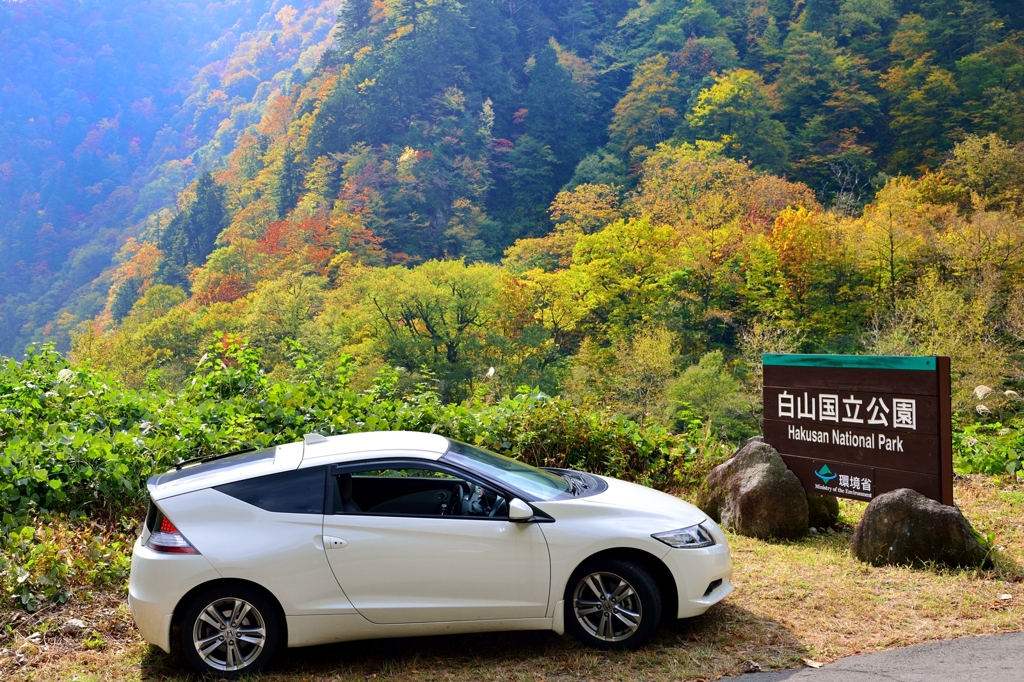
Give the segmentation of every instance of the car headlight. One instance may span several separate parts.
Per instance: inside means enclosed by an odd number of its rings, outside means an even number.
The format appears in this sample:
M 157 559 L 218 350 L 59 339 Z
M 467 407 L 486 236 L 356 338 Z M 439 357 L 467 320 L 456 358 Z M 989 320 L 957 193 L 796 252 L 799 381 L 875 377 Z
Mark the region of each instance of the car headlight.
M 714 545 L 715 541 L 711 534 L 700 524 L 695 525 L 675 530 L 652 534 L 652 537 L 674 548 L 700 548 Z

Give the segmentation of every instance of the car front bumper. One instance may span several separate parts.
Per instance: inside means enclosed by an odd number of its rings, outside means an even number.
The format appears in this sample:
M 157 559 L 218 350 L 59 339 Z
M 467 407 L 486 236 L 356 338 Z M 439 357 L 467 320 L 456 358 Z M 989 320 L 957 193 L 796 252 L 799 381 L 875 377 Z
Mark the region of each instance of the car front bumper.
M 697 616 L 703 613 L 711 606 L 728 596 L 735 589 L 731 582 L 732 572 L 731 557 L 725 534 L 715 525 L 705 521 L 704 526 L 710 530 L 716 542 L 713 546 L 696 549 L 672 549 L 662 559 L 673 575 L 676 583 L 678 602 L 677 618 L 687 618 Z

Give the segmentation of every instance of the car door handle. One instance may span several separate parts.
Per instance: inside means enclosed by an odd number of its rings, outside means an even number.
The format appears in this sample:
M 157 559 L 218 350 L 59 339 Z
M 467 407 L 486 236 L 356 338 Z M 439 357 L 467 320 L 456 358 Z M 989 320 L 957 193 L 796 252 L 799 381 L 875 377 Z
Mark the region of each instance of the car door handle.
M 323 541 L 325 549 L 339 549 L 347 546 L 348 542 L 344 539 L 332 536 L 324 536 Z

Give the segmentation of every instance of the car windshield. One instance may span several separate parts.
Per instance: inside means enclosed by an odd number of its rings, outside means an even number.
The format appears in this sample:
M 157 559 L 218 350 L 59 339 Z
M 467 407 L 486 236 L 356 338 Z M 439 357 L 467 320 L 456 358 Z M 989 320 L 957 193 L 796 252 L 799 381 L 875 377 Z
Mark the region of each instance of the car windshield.
M 552 499 L 570 491 L 569 484 L 561 477 L 510 458 L 456 441 L 450 441 L 450 450 L 443 458 L 492 480 L 500 482 L 525 493 L 540 501 Z

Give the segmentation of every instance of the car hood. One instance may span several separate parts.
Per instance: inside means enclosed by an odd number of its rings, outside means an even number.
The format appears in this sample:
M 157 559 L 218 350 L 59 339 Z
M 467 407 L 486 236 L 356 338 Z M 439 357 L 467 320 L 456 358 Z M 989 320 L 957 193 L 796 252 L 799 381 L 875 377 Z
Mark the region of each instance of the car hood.
M 608 486 L 605 491 L 585 499 L 591 502 L 633 509 L 677 520 L 680 527 L 701 523 L 709 517 L 697 507 L 674 496 L 647 487 L 608 477 L 600 477 Z

